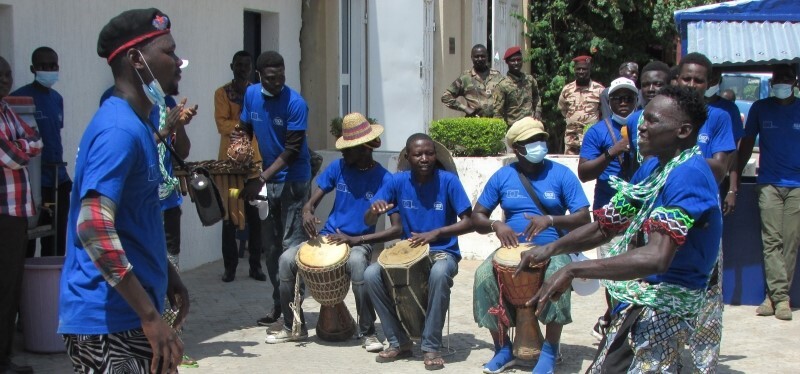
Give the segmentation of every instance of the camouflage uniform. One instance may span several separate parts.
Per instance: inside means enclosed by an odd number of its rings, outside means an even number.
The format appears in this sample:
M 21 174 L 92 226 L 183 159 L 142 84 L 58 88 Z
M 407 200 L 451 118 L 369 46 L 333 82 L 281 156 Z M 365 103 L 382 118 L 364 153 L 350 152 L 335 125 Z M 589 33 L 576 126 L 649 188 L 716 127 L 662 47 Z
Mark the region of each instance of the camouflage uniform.
M 565 154 L 571 154 L 575 155 L 579 154 L 585 128 L 594 124 L 600 120 L 600 96 L 605 87 L 601 84 L 591 80 L 589 87 L 580 87 L 573 81 L 564 86 L 559 97 L 558 106 L 566 121 L 566 126 L 564 142 L 565 148 Z
M 504 119 L 509 127 L 518 120 L 527 116 L 533 116 L 534 118 L 541 119 L 541 101 L 537 83 L 533 76 L 524 73 L 520 78 L 509 74 L 498 84 L 493 95 L 494 106 L 493 107 L 494 117 Z
M 493 117 L 491 97 L 496 85 L 503 79 L 502 75 L 496 70 L 490 69 L 485 81 L 481 77 L 474 69 L 470 69 L 463 72 L 461 76 L 452 83 L 442 96 L 441 100 L 448 108 L 466 113 L 468 107 L 480 110 L 479 117 Z M 458 97 L 465 97 L 466 105 L 457 100 Z

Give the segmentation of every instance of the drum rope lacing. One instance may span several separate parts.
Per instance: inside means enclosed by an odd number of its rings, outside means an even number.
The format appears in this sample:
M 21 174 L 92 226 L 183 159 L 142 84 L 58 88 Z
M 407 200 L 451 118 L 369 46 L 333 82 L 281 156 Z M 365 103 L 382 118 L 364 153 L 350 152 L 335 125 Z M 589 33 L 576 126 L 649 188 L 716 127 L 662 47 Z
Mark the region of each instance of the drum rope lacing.
M 293 315 L 292 327 L 291 336 L 294 338 L 298 338 L 301 334 L 302 327 L 301 314 L 301 306 L 300 281 L 300 274 L 299 271 L 296 275 L 294 294 L 295 296 L 293 301 L 289 305 Z

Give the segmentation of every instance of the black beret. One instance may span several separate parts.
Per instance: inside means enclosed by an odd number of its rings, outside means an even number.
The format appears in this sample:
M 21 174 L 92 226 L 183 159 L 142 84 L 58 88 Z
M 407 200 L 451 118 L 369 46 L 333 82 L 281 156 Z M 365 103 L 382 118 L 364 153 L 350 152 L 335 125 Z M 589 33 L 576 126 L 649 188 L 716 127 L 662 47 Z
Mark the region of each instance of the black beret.
M 171 25 L 169 18 L 159 10 L 155 8 L 147 9 L 135 9 L 126 11 L 113 18 L 104 26 L 99 35 L 97 47 L 97 52 L 100 57 L 107 59 L 109 63 L 123 50 L 155 37 L 169 32 Z

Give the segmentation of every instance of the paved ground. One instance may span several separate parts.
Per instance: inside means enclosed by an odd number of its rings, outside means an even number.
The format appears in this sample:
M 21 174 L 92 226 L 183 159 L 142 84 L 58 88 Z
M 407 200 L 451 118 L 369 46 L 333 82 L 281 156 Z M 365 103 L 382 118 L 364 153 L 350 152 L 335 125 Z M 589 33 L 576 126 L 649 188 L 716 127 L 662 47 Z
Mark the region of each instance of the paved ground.
M 243 373 L 277 371 L 281 373 L 311 373 L 334 372 L 367 373 L 397 373 L 420 372 L 424 371 L 420 353 L 417 347 L 414 358 L 389 364 L 377 364 L 373 354 L 365 352 L 356 339 L 341 343 L 330 343 L 318 340 L 312 328 L 307 342 L 270 345 L 264 343 L 265 329 L 253 325 L 272 306 L 266 304 L 270 290 L 268 283 L 255 281 L 247 277 L 247 265 L 240 266 L 236 281 L 231 283 L 221 283 L 222 263 L 218 261 L 185 273 L 183 277 L 192 294 L 192 310 L 183 338 L 188 353 L 199 361 L 201 367 L 194 369 L 181 369 L 182 373 Z M 771 317 L 755 317 L 753 306 L 726 306 L 724 317 L 725 327 L 719 373 L 800 373 L 800 314 L 795 315 L 795 321 L 783 322 Z M 453 292 L 449 330 L 449 341 L 452 354 L 446 357 L 447 364 L 444 371 L 479 373 L 484 362 L 491 358 L 492 348 L 490 336 L 474 324 L 471 311 L 473 273 L 479 261 L 461 261 Z M 573 296 L 573 323 L 565 327 L 562 339 L 563 364 L 557 367 L 557 373 L 583 372 L 592 360 L 598 343 L 589 333 L 603 305 L 602 293 L 587 297 Z M 15 362 L 32 365 L 37 373 L 70 373 L 72 368 L 65 354 L 32 354 L 16 349 Z M 312 298 L 304 303 L 310 329 L 316 325 L 318 305 Z M 351 293 L 346 300 L 351 313 L 355 310 Z M 530 368 L 517 367 L 509 372 L 529 372 Z M 22 337 L 18 336 L 17 343 L 20 348 Z

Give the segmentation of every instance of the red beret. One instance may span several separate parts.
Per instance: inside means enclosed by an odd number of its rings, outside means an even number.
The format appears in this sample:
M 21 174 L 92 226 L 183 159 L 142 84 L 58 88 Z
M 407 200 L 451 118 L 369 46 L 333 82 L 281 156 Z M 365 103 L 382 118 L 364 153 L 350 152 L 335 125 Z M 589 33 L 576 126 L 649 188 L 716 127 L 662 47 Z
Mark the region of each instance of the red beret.
M 579 63 L 583 62 L 590 63 L 592 62 L 592 60 L 591 56 L 583 55 L 582 56 L 578 56 L 572 59 L 573 62 Z
M 508 48 L 504 55 L 503 60 L 506 60 L 512 56 L 518 53 L 522 54 L 521 53 L 521 50 L 519 46 L 513 46 L 509 48 Z

